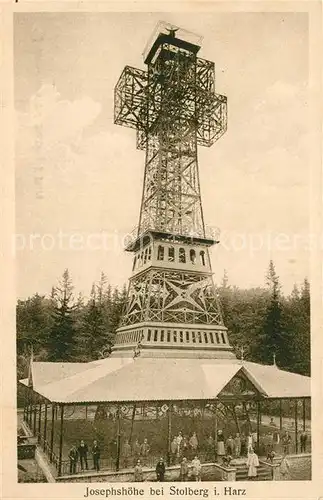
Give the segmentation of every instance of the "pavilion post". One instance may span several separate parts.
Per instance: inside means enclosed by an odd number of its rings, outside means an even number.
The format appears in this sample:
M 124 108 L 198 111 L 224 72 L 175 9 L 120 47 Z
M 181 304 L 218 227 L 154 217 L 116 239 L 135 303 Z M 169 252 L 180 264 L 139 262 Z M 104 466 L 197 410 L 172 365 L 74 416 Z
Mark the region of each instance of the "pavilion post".
M 59 451 L 58 470 L 58 476 L 61 476 L 62 470 L 62 459 L 63 439 L 63 435 L 64 415 L 64 404 L 61 404 L 60 407 L 60 427 L 59 446 Z
M 279 403 L 279 423 L 280 421 L 279 426 L 281 432 L 283 428 L 283 424 L 282 409 L 282 401 L 280 398 Z
M 85 418 L 87 421 L 88 417 L 88 406 L 86 403 L 85 408 Z
M 27 390 L 28 396 L 28 403 L 27 408 L 26 421 L 29 426 L 30 418 L 30 390 L 29 386 Z
M 30 430 L 32 429 L 32 424 L 33 406 L 33 393 L 31 388 L 29 388 L 29 418 L 28 422 Z
M 47 415 L 48 405 L 46 400 L 44 407 L 44 420 L 43 437 L 43 448 L 44 452 L 46 450 L 46 446 L 47 430 Z
M 257 454 L 259 454 L 260 435 L 260 431 L 261 413 L 261 408 L 260 401 L 257 401 Z
M 167 447 L 167 465 L 170 466 L 171 464 L 171 443 L 172 423 L 172 407 L 171 403 L 169 403 L 168 410 L 168 428 Z
M 304 397 L 302 400 L 302 411 L 303 427 L 303 432 L 305 432 L 306 428 L 306 401 Z
M 51 428 L 50 447 L 50 462 L 54 461 L 53 460 L 53 453 L 54 437 L 55 419 L 55 407 L 54 403 L 52 403 L 51 422 Z
M 26 388 L 24 388 L 22 389 L 23 395 L 24 406 L 23 409 L 23 420 L 26 421 L 26 416 L 27 400 L 27 395 Z
M 37 400 L 35 396 L 34 400 L 33 411 L 33 434 L 35 437 L 36 433 L 36 425 L 37 409 Z
M 28 386 L 26 389 L 26 413 L 25 420 L 27 424 L 29 423 L 30 405 L 30 390 Z
M 37 439 L 38 443 L 42 442 L 41 441 L 41 420 L 42 404 L 43 403 L 39 402 L 38 411 L 38 422 Z
M 134 422 L 136 410 L 136 403 L 134 403 L 133 407 L 131 423 L 130 435 L 129 439 L 129 443 L 132 447 L 132 440 L 133 432 Z
M 214 415 L 214 457 L 215 463 L 217 460 L 217 439 L 218 427 L 217 408 L 217 401 L 215 402 Z
M 116 466 L 116 471 L 119 471 L 120 465 L 120 451 L 121 437 L 120 432 L 121 428 L 120 411 L 120 407 L 118 404 L 117 411 L 117 447 Z
M 295 417 L 295 452 L 297 455 L 298 451 L 298 399 L 295 399 L 294 408 L 295 414 L 294 419 Z
M 29 412 L 29 389 L 30 388 L 26 387 L 25 394 L 26 402 L 26 406 L 24 415 L 24 419 L 27 424 L 28 424 Z

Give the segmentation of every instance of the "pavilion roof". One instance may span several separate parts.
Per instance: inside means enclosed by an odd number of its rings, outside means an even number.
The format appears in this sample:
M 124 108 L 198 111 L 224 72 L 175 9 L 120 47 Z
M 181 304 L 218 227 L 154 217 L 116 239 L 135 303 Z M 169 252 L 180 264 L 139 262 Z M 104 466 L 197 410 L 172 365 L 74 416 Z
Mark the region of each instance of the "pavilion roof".
M 65 403 L 86 403 L 133 401 L 153 401 L 215 399 L 240 369 L 260 393 L 270 398 L 305 397 L 310 397 L 310 378 L 279 369 L 275 366 L 262 365 L 245 361 L 208 359 L 146 358 L 109 358 L 88 363 L 46 363 L 32 362 L 33 389 L 52 402 Z M 27 384 L 24 379 L 21 383 Z
M 310 377 L 305 376 L 279 369 L 277 366 L 269 365 L 263 365 L 251 362 L 244 362 L 244 365 L 247 369 L 251 377 L 258 381 L 265 389 L 267 396 L 271 398 L 277 398 L 310 397 L 311 393 L 311 381 Z
M 58 380 L 67 378 L 77 373 L 84 371 L 84 367 L 85 363 L 54 362 L 32 362 L 31 366 L 31 370 L 33 385 L 38 387 Z

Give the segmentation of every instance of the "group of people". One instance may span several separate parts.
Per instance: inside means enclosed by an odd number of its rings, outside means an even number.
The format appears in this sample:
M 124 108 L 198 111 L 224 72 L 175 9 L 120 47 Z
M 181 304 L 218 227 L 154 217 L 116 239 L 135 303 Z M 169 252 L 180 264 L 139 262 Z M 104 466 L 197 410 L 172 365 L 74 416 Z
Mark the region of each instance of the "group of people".
M 141 444 L 137 438 L 132 447 L 127 439 L 122 446 L 121 454 L 123 462 L 123 467 L 127 468 L 133 459 L 136 463 L 141 462 L 139 463 L 143 465 L 147 465 L 148 459 L 150 453 L 151 447 L 149 443 L 146 437 Z
M 279 450 L 285 456 L 289 454 L 292 442 L 291 434 L 286 430 L 282 433 L 275 429 L 269 429 L 267 433 L 262 435 L 258 442 L 257 432 L 240 433 L 230 434 L 226 438 L 223 429 L 218 429 L 215 440 L 211 434 L 201 445 L 195 431 L 189 436 L 183 435 L 182 431 L 172 437 L 170 444 L 170 464 L 180 464 L 181 476 L 182 481 L 188 477 L 189 463 L 191 461 L 192 475 L 198 481 L 200 477 L 201 463 L 197 455 L 206 450 L 206 460 L 213 461 L 215 458 L 228 466 L 233 458 L 247 457 L 247 462 L 257 463 L 256 457 L 260 454 L 267 456 L 267 460 L 272 460 Z M 126 439 L 121 448 L 121 463 L 124 468 L 135 466 L 135 480 L 139 482 L 142 475 L 142 466 L 150 465 L 149 460 L 151 447 L 146 437 L 141 443 L 137 438 L 132 446 Z M 73 445 L 69 452 L 70 474 L 76 474 L 78 462 L 81 471 L 88 470 L 88 454 L 91 453 L 93 460 L 93 470 L 100 471 L 100 447 L 95 439 L 90 450 L 87 444 L 82 439 L 78 446 Z M 161 457 L 156 466 L 157 480 L 163 481 L 165 470 L 165 462 Z M 306 432 L 302 431 L 299 436 L 300 452 L 306 452 L 307 438 Z
M 190 436 L 186 436 L 180 431 L 178 435 L 173 437 L 170 448 L 171 450 L 171 463 L 175 464 L 180 462 L 182 458 L 193 458 L 196 454 L 197 450 L 199 446 L 199 442 L 197 436 L 195 432 Z
M 216 442 L 211 434 L 210 434 L 200 447 L 200 443 L 196 433 L 194 431 L 190 437 L 182 434 L 182 432 L 172 438 L 171 445 L 171 461 L 173 464 L 181 462 L 182 458 L 184 458 L 192 460 L 201 449 L 206 452 L 206 459 L 213 460 L 215 456 L 221 457 L 227 455 L 232 455 L 236 457 L 247 454 L 247 450 L 254 442 L 254 435 L 246 436 L 236 433 L 234 437 L 230 434 L 226 440 L 222 430 L 218 430 Z
M 257 480 L 257 467 L 259 467 L 259 461 L 258 456 L 253 449 L 249 450 L 246 464 L 248 469 L 248 480 Z M 286 455 L 286 453 L 284 453 L 282 458 L 279 464 L 279 469 L 281 480 L 285 480 L 289 479 L 290 471 L 290 465 Z M 267 458 L 273 463 L 275 452 L 271 452 Z
M 249 456 L 251 450 L 254 450 L 257 444 L 257 433 L 251 431 L 247 434 L 241 433 L 237 433 L 233 436 L 231 433 L 226 439 L 224 435 L 223 430 L 219 429 L 217 435 L 217 441 L 216 454 L 219 458 L 227 456 L 231 457 L 238 458 L 242 456 Z
M 182 458 L 180 466 L 180 481 L 187 481 L 189 476 L 189 471 L 191 467 L 190 479 L 196 481 L 201 481 L 202 464 L 197 455 L 191 460 L 190 464 L 186 457 Z M 156 478 L 157 482 L 163 482 L 165 478 L 166 466 L 162 456 L 158 461 L 155 468 Z M 144 480 L 143 471 L 143 467 L 140 459 L 138 459 L 134 468 L 134 481 L 139 482 Z
M 77 465 L 80 460 L 80 465 L 81 471 L 88 470 L 88 458 L 89 448 L 87 444 L 82 439 L 78 446 L 74 445 L 73 444 L 69 452 L 70 474 L 75 474 L 77 470 Z M 94 440 L 90 452 L 92 456 L 93 460 L 93 469 L 99 472 L 100 468 L 100 449 L 98 444 L 96 440 Z
M 273 452 L 279 452 L 285 455 L 290 454 L 293 442 L 291 434 L 288 430 L 280 431 L 278 429 L 270 430 L 269 428 L 268 432 L 262 434 L 259 438 L 259 444 L 258 441 L 258 436 L 256 431 L 245 434 L 243 433 L 236 433 L 234 437 L 230 434 L 226 440 L 222 430 L 218 430 L 217 441 L 217 456 L 219 457 L 227 455 L 237 458 L 241 456 L 247 456 L 251 448 L 261 455 L 266 456 Z M 306 452 L 308 436 L 304 430 L 298 436 L 300 447 L 300 452 L 302 453 Z

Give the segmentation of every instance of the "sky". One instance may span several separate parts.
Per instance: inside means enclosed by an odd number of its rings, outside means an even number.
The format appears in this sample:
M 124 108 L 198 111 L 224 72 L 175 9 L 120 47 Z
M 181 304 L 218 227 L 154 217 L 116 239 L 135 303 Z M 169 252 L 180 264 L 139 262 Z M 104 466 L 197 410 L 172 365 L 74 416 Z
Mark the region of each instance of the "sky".
M 306 13 L 161 13 L 18 13 L 14 20 L 14 57 L 16 128 L 15 154 L 16 172 L 16 233 L 13 244 L 17 260 L 17 297 L 24 298 L 36 293 L 49 294 L 66 267 L 70 271 L 76 291 L 88 296 L 93 282 L 98 280 L 102 270 L 113 285 L 122 286 L 130 276 L 133 256 L 123 251 L 123 237 L 138 224 L 145 159 L 144 152 L 136 150 L 135 131 L 113 124 L 114 87 L 125 65 L 145 69 L 142 53 L 158 21 L 163 20 L 203 36 L 199 57 L 215 61 L 216 91 L 228 97 L 228 131 L 210 148 L 198 147 L 202 200 L 206 225 L 220 229 L 221 242 L 210 251 L 215 283 L 220 283 L 226 269 L 230 284 L 245 288 L 263 286 L 269 261 L 273 258 L 284 293 L 290 293 L 294 283 L 300 284 L 309 273 L 309 201 L 308 46 L 308 19 Z

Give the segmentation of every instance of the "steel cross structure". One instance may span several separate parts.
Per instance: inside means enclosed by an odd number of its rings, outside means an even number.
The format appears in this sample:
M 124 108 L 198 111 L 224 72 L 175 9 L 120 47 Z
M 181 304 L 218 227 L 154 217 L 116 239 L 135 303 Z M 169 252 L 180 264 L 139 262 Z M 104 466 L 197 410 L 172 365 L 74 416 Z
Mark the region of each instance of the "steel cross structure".
M 158 31 L 145 58 L 146 72 L 126 65 L 115 88 L 115 123 L 137 129 L 137 148 L 146 150 L 144 183 L 138 228 L 126 249 L 135 253 L 132 276 L 130 280 L 126 309 L 118 332 L 114 351 L 127 351 L 134 346 L 147 349 L 172 347 L 171 351 L 192 350 L 193 346 L 204 352 L 221 352 L 223 357 L 232 356 L 213 281 L 208 250 L 209 246 L 216 242 L 206 231 L 203 217 L 197 159 L 197 145 L 210 146 L 227 130 L 226 97 L 215 93 L 214 63 L 197 57 L 200 46 L 177 33 L 178 29 L 165 24 Z

